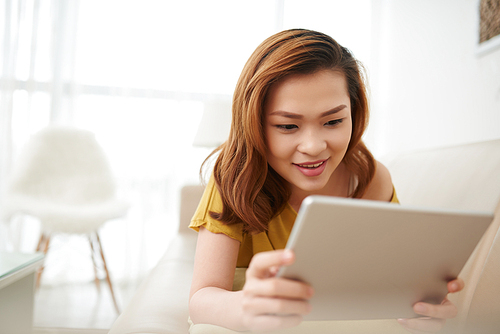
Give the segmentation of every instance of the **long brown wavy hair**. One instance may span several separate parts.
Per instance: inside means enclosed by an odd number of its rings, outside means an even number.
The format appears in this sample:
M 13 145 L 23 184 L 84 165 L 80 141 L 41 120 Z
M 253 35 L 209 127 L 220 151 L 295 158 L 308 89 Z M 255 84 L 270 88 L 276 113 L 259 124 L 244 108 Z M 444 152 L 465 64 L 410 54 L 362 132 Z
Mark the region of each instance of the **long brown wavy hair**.
M 291 74 L 308 74 L 327 69 L 335 70 L 345 74 L 350 98 L 353 129 L 349 145 L 343 161 L 352 174 L 357 176 L 358 183 L 351 197 L 361 198 L 375 173 L 375 160 L 361 139 L 368 122 L 368 104 L 362 66 L 349 51 L 327 35 L 315 31 L 300 29 L 293 29 L 280 32 L 270 37 L 258 46 L 247 62 L 240 76 L 233 96 L 231 129 L 228 140 L 214 151 L 204 163 L 213 155 L 219 151 L 214 167 L 213 176 L 223 204 L 222 212 L 210 212 L 211 217 L 227 224 L 243 223 L 245 232 L 256 233 L 267 230 L 269 221 L 283 210 L 291 194 L 289 184 L 268 165 L 266 156 L 267 148 L 265 142 L 263 106 L 269 89 L 272 84 Z

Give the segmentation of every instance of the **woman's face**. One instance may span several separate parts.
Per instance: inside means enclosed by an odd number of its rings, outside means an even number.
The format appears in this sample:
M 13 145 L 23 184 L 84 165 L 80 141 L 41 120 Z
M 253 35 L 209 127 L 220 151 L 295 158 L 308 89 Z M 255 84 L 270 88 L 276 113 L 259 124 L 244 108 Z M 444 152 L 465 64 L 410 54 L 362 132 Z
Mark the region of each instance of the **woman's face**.
M 286 77 L 270 87 L 264 108 L 265 117 L 264 126 L 266 138 L 268 164 L 291 185 L 292 196 L 298 193 L 305 195 L 317 193 L 328 193 L 327 185 L 334 183 L 334 172 L 342 161 L 349 145 L 352 131 L 350 100 L 348 93 L 346 79 L 342 73 L 331 70 L 322 70 L 312 74 L 297 74 Z

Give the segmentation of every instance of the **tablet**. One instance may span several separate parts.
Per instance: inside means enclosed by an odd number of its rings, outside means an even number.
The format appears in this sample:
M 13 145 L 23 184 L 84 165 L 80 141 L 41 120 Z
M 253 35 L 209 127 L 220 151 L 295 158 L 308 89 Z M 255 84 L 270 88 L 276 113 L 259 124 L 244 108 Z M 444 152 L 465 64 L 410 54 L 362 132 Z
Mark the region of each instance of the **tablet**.
M 348 320 L 412 318 L 417 316 L 411 306 L 418 301 L 441 303 L 447 293 L 447 281 L 456 278 L 493 219 L 493 213 L 470 212 L 412 207 L 383 202 L 322 196 L 308 196 L 302 203 L 286 247 L 295 251 L 296 260 L 294 264 L 280 269 L 278 276 L 305 281 L 315 288 L 315 293 L 311 300 L 312 312 L 303 320 Z

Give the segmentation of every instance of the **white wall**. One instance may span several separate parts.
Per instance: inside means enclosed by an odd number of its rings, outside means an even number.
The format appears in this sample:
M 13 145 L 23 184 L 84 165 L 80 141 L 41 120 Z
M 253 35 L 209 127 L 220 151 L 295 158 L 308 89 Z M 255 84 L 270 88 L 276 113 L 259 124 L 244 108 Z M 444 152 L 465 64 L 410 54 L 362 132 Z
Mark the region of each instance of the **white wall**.
M 370 69 L 369 76 L 372 98 L 372 118 L 365 141 L 377 156 L 401 151 L 437 147 L 500 138 L 500 47 L 488 54 L 480 56 L 476 54 L 478 35 L 478 0 L 373 0 L 373 64 L 378 64 Z

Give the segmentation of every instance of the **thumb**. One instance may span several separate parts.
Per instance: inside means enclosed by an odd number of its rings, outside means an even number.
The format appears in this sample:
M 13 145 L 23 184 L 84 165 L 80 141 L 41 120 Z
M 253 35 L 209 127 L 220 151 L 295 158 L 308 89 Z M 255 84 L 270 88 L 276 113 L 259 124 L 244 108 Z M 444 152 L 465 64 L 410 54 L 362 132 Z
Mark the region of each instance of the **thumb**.
M 293 251 L 289 249 L 281 250 L 257 253 L 252 259 L 246 273 L 247 278 L 266 278 L 270 277 L 275 276 L 279 268 L 282 266 L 290 265 L 294 262 L 295 258 Z

